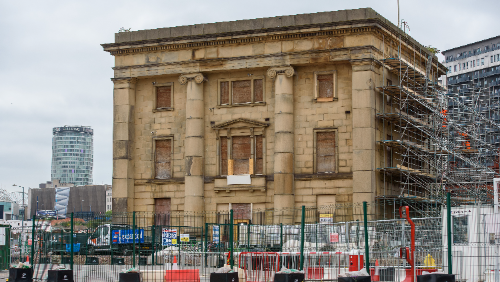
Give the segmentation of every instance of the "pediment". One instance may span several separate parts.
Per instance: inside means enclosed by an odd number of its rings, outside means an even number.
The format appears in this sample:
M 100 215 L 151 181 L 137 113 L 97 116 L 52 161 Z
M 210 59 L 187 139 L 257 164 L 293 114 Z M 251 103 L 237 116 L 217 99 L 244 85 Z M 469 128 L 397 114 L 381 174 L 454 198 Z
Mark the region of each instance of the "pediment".
M 265 127 L 269 126 L 269 123 L 253 120 L 241 118 L 231 120 L 212 126 L 213 129 L 218 129 L 237 128 L 250 128 L 261 127 Z

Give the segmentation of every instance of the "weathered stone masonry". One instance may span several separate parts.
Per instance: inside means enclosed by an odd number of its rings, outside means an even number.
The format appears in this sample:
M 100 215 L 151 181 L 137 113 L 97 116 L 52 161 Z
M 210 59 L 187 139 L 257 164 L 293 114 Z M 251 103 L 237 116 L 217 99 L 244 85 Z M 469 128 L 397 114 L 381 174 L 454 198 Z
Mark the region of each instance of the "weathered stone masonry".
M 386 135 L 376 118 L 383 102 L 375 89 L 385 83 L 384 79 L 394 79 L 381 62 L 384 57 L 397 56 L 399 47 L 399 29 L 371 9 L 351 10 L 187 26 L 117 33 L 115 43 L 103 44 L 104 49 L 114 55 L 113 203 L 114 211 L 220 211 L 233 207 L 246 216 L 250 210 L 267 209 L 285 210 L 302 206 L 314 206 L 375 200 L 381 192 L 377 169 L 385 156 L 376 140 Z M 427 55 L 421 45 L 404 35 L 401 46 L 401 56 L 409 60 L 416 49 L 424 62 Z M 250 183 L 240 176 L 236 177 L 242 184 L 228 184 L 228 174 L 251 173 Z M 159 108 L 157 98 L 167 105 Z

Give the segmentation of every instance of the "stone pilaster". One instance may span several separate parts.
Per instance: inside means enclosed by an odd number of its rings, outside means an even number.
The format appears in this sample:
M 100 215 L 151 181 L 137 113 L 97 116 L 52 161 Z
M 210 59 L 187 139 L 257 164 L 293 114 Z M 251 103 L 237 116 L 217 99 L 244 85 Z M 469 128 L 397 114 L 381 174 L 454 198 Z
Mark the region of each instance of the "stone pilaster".
M 353 203 L 366 201 L 371 202 L 375 200 L 376 190 L 376 178 L 375 174 L 376 168 L 376 121 L 375 117 L 376 111 L 375 107 L 376 91 L 375 93 L 377 73 L 379 67 L 371 61 L 352 63 L 352 113 L 353 135 Z
M 113 199 L 112 197 L 113 212 L 130 212 L 134 210 L 134 177 L 133 170 L 134 166 L 133 159 L 134 126 L 135 98 L 136 94 L 135 87 L 136 83 L 135 79 L 121 79 L 119 80 L 114 80 L 114 107 L 113 130 L 113 174 L 112 185 Z
M 184 142 L 185 158 L 185 189 L 184 210 L 189 213 L 199 213 L 204 211 L 204 148 L 204 104 L 203 83 L 205 79 L 201 73 L 196 73 L 192 74 L 184 74 L 179 77 L 179 82 L 183 85 L 187 85 L 186 114 L 186 134 Z
M 279 213 L 279 218 L 275 218 L 275 223 L 279 222 L 284 223 L 293 223 L 293 210 L 295 202 L 294 195 L 294 118 L 293 80 L 294 69 L 289 67 L 278 67 L 270 68 L 267 72 L 268 77 L 275 80 L 275 134 L 274 157 L 274 209 Z

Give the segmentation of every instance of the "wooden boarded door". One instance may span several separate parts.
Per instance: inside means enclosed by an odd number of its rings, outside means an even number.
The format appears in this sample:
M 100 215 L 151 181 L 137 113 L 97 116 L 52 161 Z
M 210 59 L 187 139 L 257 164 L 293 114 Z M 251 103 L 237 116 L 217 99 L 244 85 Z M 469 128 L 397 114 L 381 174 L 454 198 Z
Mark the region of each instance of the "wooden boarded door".
M 231 206 L 233 210 L 233 215 L 234 233 L 234 239 L 236 243 L 239 239 L 238 232 L 238 225 L 242 223 L 247 225 L 251 222 L 252 216 L 252 208 L 251 204 L 241 203 L 237 203 L 239 204 L 232 204 Z
M 170 225 L 171 200 L 170 198 L 159 198 L 155 199 L 155 225 Z

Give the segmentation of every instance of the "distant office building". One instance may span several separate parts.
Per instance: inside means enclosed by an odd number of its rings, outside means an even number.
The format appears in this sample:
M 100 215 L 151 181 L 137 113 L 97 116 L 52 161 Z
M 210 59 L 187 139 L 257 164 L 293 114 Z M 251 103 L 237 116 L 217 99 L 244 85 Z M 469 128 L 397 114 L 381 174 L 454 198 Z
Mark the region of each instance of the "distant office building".
M 92 185 L 93 180 L 92 172 L 93 170 L 93 130 L 88 126 L 65 126 L 63 127 L 57 127 L 53 128 L 52 156 L 52 166 L 51 177 L 53 181 L 56 179 L 61 183 L 72 183 L 76 186 Z

